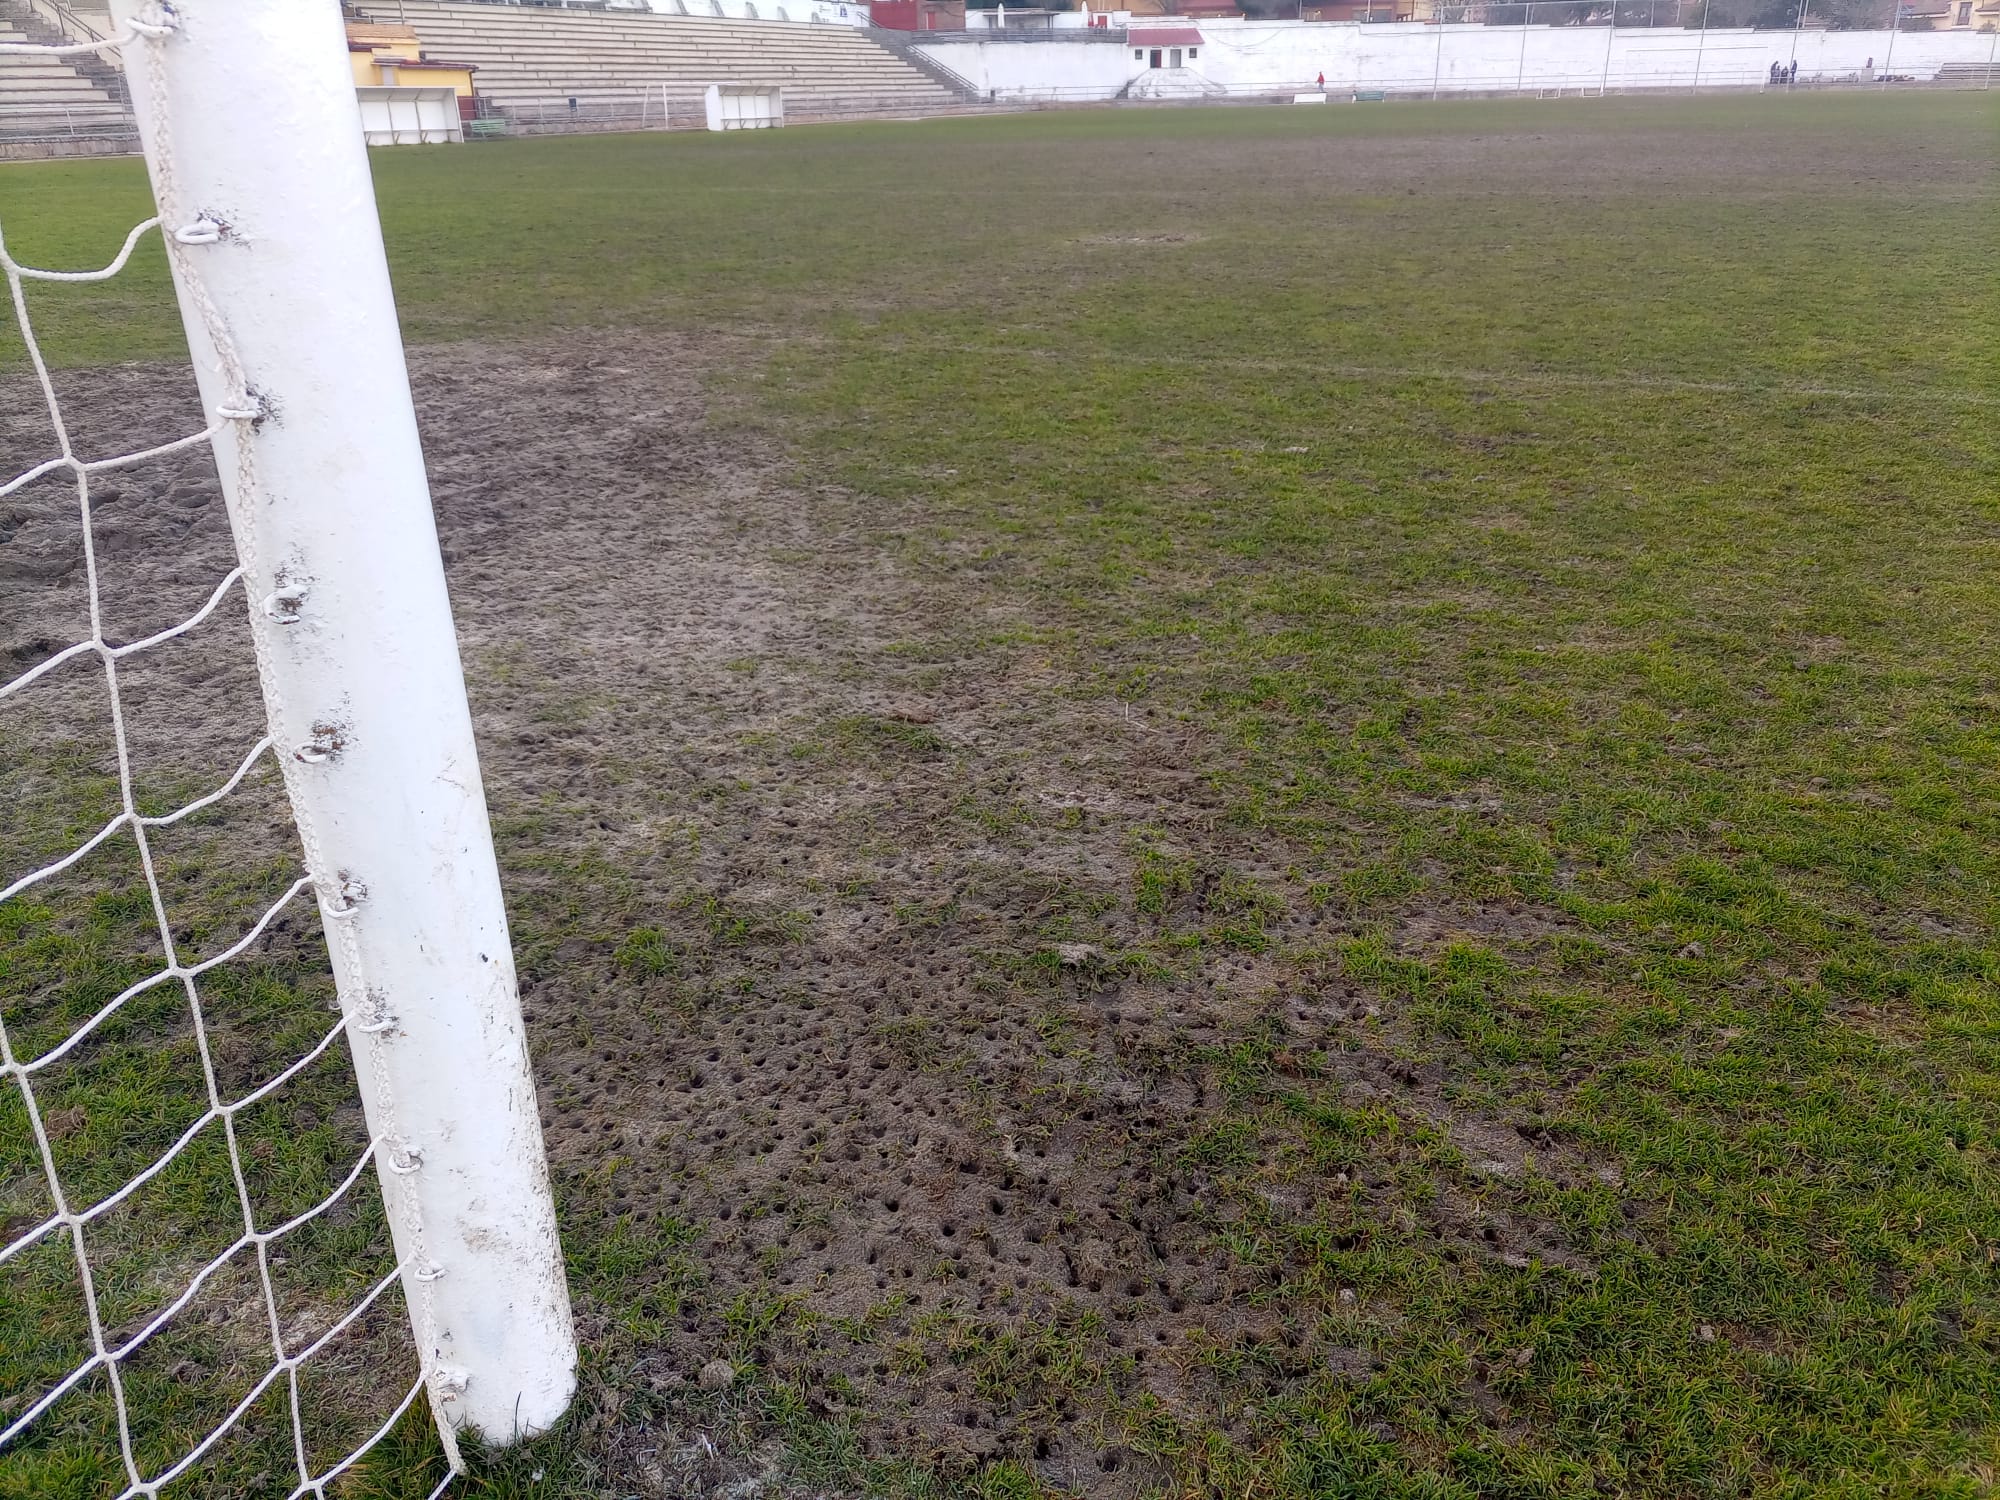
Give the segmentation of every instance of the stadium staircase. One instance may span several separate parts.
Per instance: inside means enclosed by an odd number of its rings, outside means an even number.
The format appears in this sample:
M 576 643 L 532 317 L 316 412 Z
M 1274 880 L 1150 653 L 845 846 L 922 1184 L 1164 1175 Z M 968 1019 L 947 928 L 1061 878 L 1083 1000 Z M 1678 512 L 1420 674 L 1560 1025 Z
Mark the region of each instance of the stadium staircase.
M 120 69 L 99 53 L 67 56 L 0 56 L 0 159 L 65 155 L 114 154 L 136 150 L 136 131 Z M 49 0 L 0 0 L 0 41 L 56 45 L 98 38 L 109 23 L 103 16 L 82 16 Z
M 1207 99 L 1228 97 L 1229 90 L 1189 67 L 1149 69 L 1137 74 L 1116 97 L 1123 99 L 1168 102 L 1200 102 Z
M 2000 82 L 2000 67 L 1992 60 L 1985 62 L 1947 62 L 1940 65 L 1936 71 L 1934 81 L 1964 86 L 1991 87 Z
M 711 83 L 779 85 L 788 120 L 894 117 L 960 112 L 977 103 L 976 96 L 934 72 L 917 67 L 859 27 L 451 0 L 362 0 L 353 11 L 369 20 L 405 23 L 415 29 L 426 55 L 472 65 L 482 114 L 497 113 L 522 131 L 598 130 L 660 123 L 662 98 L 672 123 L 691 126 L 702 119 L 704 89 Z

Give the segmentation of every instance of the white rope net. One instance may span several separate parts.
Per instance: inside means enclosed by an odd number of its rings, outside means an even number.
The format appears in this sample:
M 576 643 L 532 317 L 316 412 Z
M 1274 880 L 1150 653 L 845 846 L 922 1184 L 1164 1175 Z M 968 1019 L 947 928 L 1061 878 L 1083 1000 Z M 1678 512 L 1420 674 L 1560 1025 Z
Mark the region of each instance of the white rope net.
M 102 780 L 110 816 L 54 857 L 29 804 L 65 782 L 0 738 L 0 793 L 22 838 L 0 839 L 0 859 L 39 866 L 0 875 L 0 1457 L 30 1491 L 151 1495 L 339 1495 L 338 1481 L 387 1443 L 397 1494 L 419 1494 L 441 1457 L 410 1408 L 446 1374 L 426 1368 L 410 1334 L 431 1316 L 428 1305 L 408 1306 L 371 1166 L 416 1170 L 397 1154 L 394 1125 L 370 1138 L 343 1039 L 350 1029 L 381 1030 L 387 1019 L 343 1012 L 318 913 L 335 922 L 354 902 L 318 865 L 311 829 L 288 830 L 289 874 L 229 872 L 239 911 L 218 916 L 186 882 L 188 861 L 162 853 L 164 840 L 217 823 L 235 803 L 276 822 L 287 765 L 265 734 L 216 785 L 165 806 L 143 783 L 123 673 L 182 649 L 239 588 L 257 628 L 289 607 L 282 579 L 256 580 L 239 561 L 182 617 L 129 641 L 108 624 L 105 557 L 97 533 L 105 479 L 202 449 L 229 424 L 253 425 L 263 413 L 191 253 L 217 230 L 177 201 L 163 106 L 147 143 L 161 215 L 137 225 L 101 270 L 54 272 L 20 264 L 0 231 L 0 263 L 29 367 L 46 407 L 49 455 L 0 482 L 0 500 L 72 486 L 88 635 L 48 647 L 0 688 L 0 723 L 43 693 L 78 695 L 78 674 L 99 676 L 110 723 Z M 29 283 L 94 283 L 116 278 L 155 228 L 233 392 L 201 430 L 102 458 L 82 452 L 30 314 Z M 113 40 L 76 47 L 0 46 L 0 55 L 119 49 L 165 105 L 155 52 L 176 18 L 157 4 Z M 229 521 L 244 558 L 259 494 L 251 441 L 238 442 Z M 433 1498 L 448 1488 L 460 1460 L 447 1430 Z M 419 1288 L 429 1272 L 420 1233 L 405 1233 Z

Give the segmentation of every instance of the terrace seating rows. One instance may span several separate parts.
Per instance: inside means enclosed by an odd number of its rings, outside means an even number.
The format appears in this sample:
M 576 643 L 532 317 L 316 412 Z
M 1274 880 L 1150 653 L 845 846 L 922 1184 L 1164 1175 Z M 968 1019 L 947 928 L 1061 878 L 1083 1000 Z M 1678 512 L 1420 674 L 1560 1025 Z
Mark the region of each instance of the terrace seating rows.
M 39 137 L 49 135 L 76 135 L 129 130 L 131 118 L 123 103 L 62 58 L 33 54 L 0 58 L 0 137 Z M 22 27 L 0 14 L 0 44 L 36 40 Z
M 399 0 L 364 7 L 371 19 L 406 22 L 416 30 L 427 56 L 476 65 L 475 90 L 495 106 L 523 118 L 567 112 L 573 99 L 578 114 L 636 108 L 643 97 L 657 107 L 664 89 L 669 108 L 686 118 L 711 82 L 782 85 L 789 117 L 930 112 L 955 108 L 962 103 L 951 91 L 855 28 L 797 23 L 456 3 L 445 0 Z

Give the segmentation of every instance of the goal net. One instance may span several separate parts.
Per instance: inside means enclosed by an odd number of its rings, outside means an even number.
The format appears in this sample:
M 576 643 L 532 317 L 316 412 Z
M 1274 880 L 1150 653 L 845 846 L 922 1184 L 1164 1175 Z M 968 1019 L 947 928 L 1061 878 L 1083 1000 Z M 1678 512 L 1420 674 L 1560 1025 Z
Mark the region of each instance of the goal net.
M 98 270 L 24 265 L 19 207 L 0 214 L 0 254 L 22 361 L 0 346 L 8 398 L 39 396 L 38 418 L 0 421 L 0 582 L 0 861 L 0 1465 L 33 1493 L 317 1495 L 368 1456 L 451 1482 L 462 1429 L 502 1444 L 549 1428 L 572 1393 L 575 1347 L 493 849 L 336 0 L 114 0 L 115 35 L 69 48 L 0 44 L 0 54 L 113 48 L 123 55 L 157 208 Z M 165 428 L 179 393 L 151 366 L 65 375 L 36 326 L 46 295 L 76 315 L 81 298 L 143 265 L 161 243 L 192 357 L 201 415 Z M 213 491 L 228 522 L 205 553 L 200 512 Z M 411 1415 L 422 1400 L 435 1418 L 436 1444 Z

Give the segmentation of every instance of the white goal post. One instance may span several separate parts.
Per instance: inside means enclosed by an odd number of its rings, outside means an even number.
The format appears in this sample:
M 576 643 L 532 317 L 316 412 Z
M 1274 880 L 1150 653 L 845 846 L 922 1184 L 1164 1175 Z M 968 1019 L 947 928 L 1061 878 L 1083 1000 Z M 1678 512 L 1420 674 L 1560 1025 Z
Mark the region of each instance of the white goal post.
M 460 1428 L 500 1444 L 545 1431 L 563 1415 L 575 1386 L 576 1347 L 503 900 L 338 0 L 111 0 L 115 47 L 122 54 L 207 427 L 170 448 L 212 444 L 239 563 L 196 619 L 148 641 L 112 647 L 96 614 L 96 562 L 90 561 L 94 635 L 0 688 L 0 701 L 74 655 L 100 659 L 118 712 L 117 661 L 200 621 L 236 580 L 246 605 L 269 729 L 258 749 L 277 761 L 299 831 L 308 888 L 319 905 L 376 1165 L 426 1391 L 455 1471 Z M 24 279 L 95 280 L 118 272 L 140 231 L 105 271 L 69 275 L 24 269 L 0 248 L 22 333 L 49 405 L 60 456 L 0 482 L 0 493 L 62 470 L 74 476 L 88 542 L 93 475 L 167 450 L 98 459 L 74 451 L 28 318 Z M 15 1054 L 0 1025 L 0 1084 L 17 1087 L 34 1128 L 56 1213 L 0 1257 L 37 1238 L 74 1240 L 86 1297 L 92 1296 L 84 1232 L 94 1212 L 66 1199 L 32 1093 L 40 1061 Z M 141 817 L 124 772 L 124 811 L 89 847 L 28 876 L 0 869 L 0 900 L 63 868 L 111 833 L 136 838 L 159 906 L 145 834 L 170 818 Z M 200 1029 L 199 964 L 178 958 L 163 915 L 164 981 L 185 987 Z M 119 1349 L 109 1342 L 90 1307 L 95 1366 L 118 1387 Z M 139 1474 L 125 1437 L 128 1494 L 151 1494 L 171 1476 Z M 276 1370 L 293 1377 L 304 1355 L 277 1340 Z M 320 1493 L 331 1475 L 310 1473 L 300 1445 L 301 1493 Z M 210 1113 L 227 1128 L 245 1102 L 215 1098 Z M 1 1444 L 56 1400 L 57 1390 L 0 1434 Z M 276 1232 L 248 1224 L 243 1238 L 261 1255 Z

